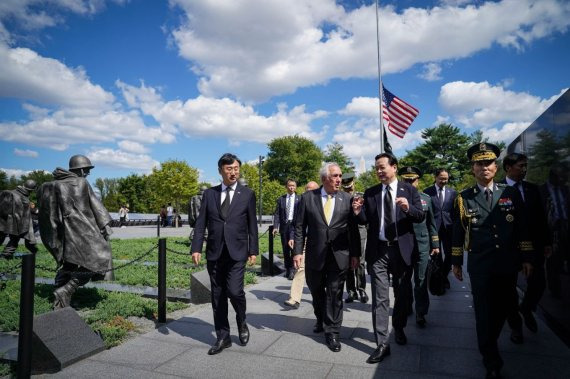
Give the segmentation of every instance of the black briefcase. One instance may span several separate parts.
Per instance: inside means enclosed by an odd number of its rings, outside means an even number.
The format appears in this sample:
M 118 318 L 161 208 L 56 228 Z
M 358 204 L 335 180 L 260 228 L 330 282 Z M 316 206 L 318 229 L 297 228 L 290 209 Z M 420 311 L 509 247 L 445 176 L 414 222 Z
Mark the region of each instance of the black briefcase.
M 427 269 L 427 281 L 428 289 L 431 294 L 435 296 L 442 296 L 445 292 L 445 278 L 446 276 L 443 271 L 443 264 L 441 254 L 440 254 L 430 256 Z

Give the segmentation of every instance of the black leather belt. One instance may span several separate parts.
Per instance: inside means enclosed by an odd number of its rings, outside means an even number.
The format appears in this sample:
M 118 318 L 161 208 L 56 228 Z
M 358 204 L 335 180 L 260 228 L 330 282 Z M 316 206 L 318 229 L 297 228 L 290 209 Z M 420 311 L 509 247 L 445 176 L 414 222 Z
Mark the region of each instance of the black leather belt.
M 387 247 L 398 246 L 398 242 L 397 240 L 393 241 L 388 241 L 378 240 L 379 246 L 383 246 Z

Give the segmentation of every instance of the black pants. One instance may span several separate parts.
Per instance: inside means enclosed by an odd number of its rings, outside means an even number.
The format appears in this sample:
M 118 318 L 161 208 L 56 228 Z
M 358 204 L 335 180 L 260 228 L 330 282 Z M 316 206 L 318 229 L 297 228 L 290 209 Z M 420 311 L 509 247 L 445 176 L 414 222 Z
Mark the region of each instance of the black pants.
M 517 272 L 510 274 L 476 274 L 470 273 L 470 277 L 476 320 L 476 328 L 479 350 L 483 357 L 483 362 L 488 370 L 500 369 L 503 364 L 498 348 L 497 341 L 509 311 L 515 307 L 516 298 L 512 295 L 514 290 L 516 293 L 516 286 Z
M 343 302 L 342 298 L 346 273 L 346 269 L 340 269 L 332 252 L 328 252 L 325 264 L 322 270 L 317 270 L 305 267 L 305 273 L 306 281 L 312 296 L 314 313 L 318 322 L 323 324 L 325 333 L 335 335 L 339 334 L 343 319 Z
M 0 247 L 4 242 L 7 236 L 9 240 L 5 247 L 4 246 L 3 254 L 7 256 L 12 256 L 17 249 L 19 242 L 20 238 L 24 238 L 16 235 L 10 235 L 0 232 Z M 35 254 L 37 252 L 37 248 L 35 244 L 30 243 L 26 238 L 25 241 L 25 247 L 31 252 Z
M 389 274 L 392 274 L 392 279 L 395 301 L 393 309 L 392 322 L 393 327 L 403 329 L 407 323 L 408 310 L 410 305 L 409 297 L 412 292 L 411 284 L 412 266 L 406 265 L 400 253 L 398 246 L 386 246 L 380 242 L 377 259 L 367 262 L 367 268 L 371 279 L 372 301 L 372 318 L 375 337 L 377 345 L 388 343 L 389 337 L 388 331 L 389 325 L 389 311 L 390 307 L 389 292 Z
M 214 318 L 214 323 L 216 334 L 218 340 L 229 338 L 230 328 L 228 318 L 228 297 L 236 313 L 236 320 L 239 325 L 246 321 L 246 301 L 244 289 L 244 277 L 246 261 L 234 261 L 230 256 L 226 245 L 224 244 L 221 256 L 218 260 L 207 261 L 207 269 L 210 276 L 211 288 L 211 299 Z
M 443 266 L 442 266 L 446 279 L 448 274 L 451 269 L 452 245 L 452 231 L 451 227 L 446 228 L 442 224 L 442 226 L 438 232 L 440 243 L 440 251 L 443 251 L 444 255 L 443 262 Z
M 282 245 L 282 249 L 284 260 L 284 265 L 287 270 L 289 270 L 293 267 L 292 260 L 292 250 L 289 246 L 288 243 L 290 236 L 290 228 L 293 227 L 291 223 L 287 222 L 282 229 L 283 230 L 280 234 L 281 243 Z

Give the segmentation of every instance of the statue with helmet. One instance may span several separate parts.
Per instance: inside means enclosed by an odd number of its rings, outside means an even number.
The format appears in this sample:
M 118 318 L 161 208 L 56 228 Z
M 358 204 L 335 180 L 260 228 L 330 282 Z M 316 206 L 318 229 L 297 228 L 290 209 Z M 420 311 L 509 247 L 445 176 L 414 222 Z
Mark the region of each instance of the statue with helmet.
M 36 181 L 29 179 L 13 190 L 5 190 L 0 192 L 0 245 L 2 245 L 8 236 L 9 240 L 0 256 L 5 259 L 11 259 L 18 246 L 20 239 L 24 238 L 26 248 L 31 252 L 35 254 L 37 252 L 36 241 L 33 230 L 30 206 L 29 196 L 36 188 Z
M 55 279 L 54 304 L 54 309 L 63 308 L 70 305 L 72 296 L 79 286 L 84 285 L 91 280 L 99 280 L 104 278 L 106 273 L 110 275 L 112 267 L 112 258 L 109 237 L 112 232 L 110 226 L 111 218 L 108 212 L 101 202 L 95 195 L 86 177 L 94 167 L 86 156 L 80 155 L 75 155 L 70 158 L 68 170 L 58 167 L 53 171 L 54 181 L 44 183 L 38 190 L 39 219 L 40 235 L 43 243 L 56 260 L 58 267 Z

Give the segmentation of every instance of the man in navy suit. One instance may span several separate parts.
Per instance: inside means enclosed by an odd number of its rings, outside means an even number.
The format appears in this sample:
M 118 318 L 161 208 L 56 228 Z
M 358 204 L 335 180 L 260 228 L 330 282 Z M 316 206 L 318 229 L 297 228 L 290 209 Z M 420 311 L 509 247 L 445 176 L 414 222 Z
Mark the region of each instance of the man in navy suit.
M 454 202 L 457 194 L 455 190 L 448 187 L 449 174 L 445 168 L 440 168 L 435 171 L 435 184 L 425 189 L 423 192 L 431 196 L 434 209 L 434 215 L 440 243 L 440 251 L 444 253 L 443 271 L 447 274 L 451 270 L 451 257 L 453 214 Z M 450 285 L 449 281 L 446 276 L 445 284 L 448 289 Z
M 292 250 L 289 244 L 290 235 L 293 228 L 294 211 L 299 201 L 299 197 L 296 193 L 297 184 L 294 179 L 289 178 L 286 183 L 287 194 L 280 196 L 277 200 L 277 205 L 274 217 L 274 236 L 278 231 L 280 234 L 285 267 L 286 270 L 285 275 L 289 280 L 293 280 L 295 272 L 292 268 Z
M 417 189 L 408 183 L 397 181 L 398 161 L 391 153 L 383 153 L 375 156 L 375 171 L 381 183 L 366 190 L 363 198 L 356 198 L 353 202 L 353 211 L 361 224 L 368 224 L 368 231 L 366 247 L 366 261 L 371 280 L 372 296 L 372 315 L 375 339 L 377 347 L 367 360 L 368 363 L 379 363 L 390 353 L 388 328 L 390 303 L 389 296 L 389 271 L 392 275 L 395 303 L 393 308 L 392 323 L 395 333 L 395 342 L 401 345 L 408 343 L 404 331 L 407 321 L 413 260 L 412 255 L 415 244 L 413 223 L 423 221 L 425 217 Z
M 245 263 L 254 264 L 258 251 L 258 236 L 255 193 L 250 189 L 238 184 L 241 162 L 235 155 L 226 153 L 218 160 L 218 167 L 223 184 L 207 189 L 204 193 L 191 247 L 193 264 L 199 264 L 206 228 L 208 232 L 208 237 L 206 253 L 207 267 L 211 283 L 211 297 L 217 341 L 208 352 L 209 355 L 219 354 L 223 349 L 231 346 L 230 329 L 228 318 L 228 297 L 235 311 L 240 343 L 245 346 L 249 340 L 249 332 L 246 322 L 246 302 L 244 288 Z

